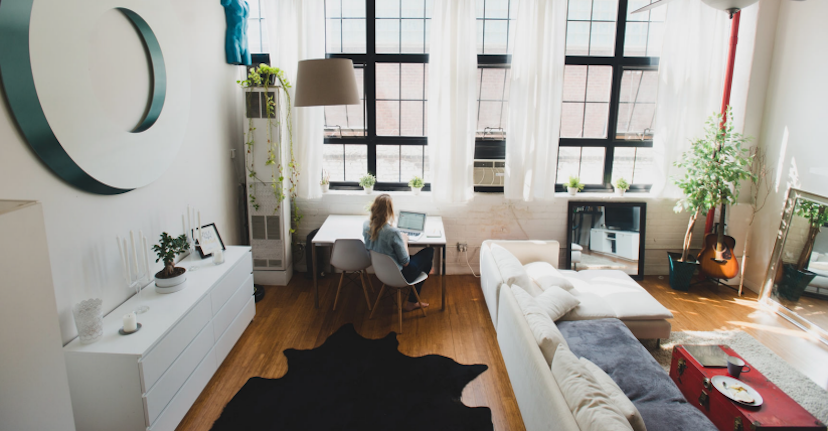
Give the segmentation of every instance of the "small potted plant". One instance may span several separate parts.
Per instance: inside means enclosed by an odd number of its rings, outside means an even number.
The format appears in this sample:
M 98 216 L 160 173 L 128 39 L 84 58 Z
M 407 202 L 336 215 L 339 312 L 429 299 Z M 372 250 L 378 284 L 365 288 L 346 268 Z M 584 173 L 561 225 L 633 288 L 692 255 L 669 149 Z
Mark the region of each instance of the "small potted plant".
M 326 193 L 329 191 L 330 181 L 330 175 L 326 170 L 322 170 L 322 178 L 320 182 L 322 193 Z
M 424 183 L 423 179 L 417 176 L 414 176 L 409 182 L 408 184 L 411 188 L 414 195 L 419 195 L 424 185 Z
M 367 174 L 363 175 L 359 180 L 359 185 L 365 190 L 366 194 L 370 194 L 373 192 L 373 188 L 376 182 L 376 177 L 368 172 Z
M 175 266 L 175 260 L 176 256 L 184 253 L 189 250 L 189 246 L 186 235 L 183 234 L 176 238 L 172 237 L 165 232 L 160 235 L 160 244 L 153 245 L 153 249 L 156 253 L 158 257 L 155 262 L 163 261 L 164 265 L 164 269 L 155 274 L 156 291 L 160 293 L 171 293 L 182 289 L 183 287 L 175 288 L 186 281 L 186 269 L 184 268 Z
M 579 177 L 570 176 L 568 180 L 564 185 L 567 188 L 568 192 L 571 196 L 575 196 L 578 192 L 584 190 L 584 184 L 581 183 Z
M 630 188 L 629 184 L 622 176 L 615 181 L 614 185 L 616 194 L 620 196 L 624 196 L 625 192 Z

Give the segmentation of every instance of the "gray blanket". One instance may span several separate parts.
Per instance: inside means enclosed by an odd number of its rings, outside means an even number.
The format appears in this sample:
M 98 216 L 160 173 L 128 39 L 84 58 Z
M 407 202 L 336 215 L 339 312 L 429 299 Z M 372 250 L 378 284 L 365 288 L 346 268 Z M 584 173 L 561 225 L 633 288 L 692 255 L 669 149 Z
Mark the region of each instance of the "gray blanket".
M 716 431 L 716 428 L 699 409 L 687 402 L 682 394 L 668 375 L 619 319 L 598 319 L 579 321 L 561 321 L 555 322 L 566 339 L 571 351 L 577 356 L 587 358 L 606 372 L 620 387 L 641 413 L 648 431 L 673 430 L 699 431 L 704 430 Z

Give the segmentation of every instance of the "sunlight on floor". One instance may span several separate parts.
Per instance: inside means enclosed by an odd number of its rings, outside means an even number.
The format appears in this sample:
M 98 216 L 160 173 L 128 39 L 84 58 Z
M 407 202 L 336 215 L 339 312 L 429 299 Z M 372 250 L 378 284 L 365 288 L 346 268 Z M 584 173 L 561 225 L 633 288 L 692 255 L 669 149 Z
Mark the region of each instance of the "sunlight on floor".
M 735 321 L 728 321 L 726 323 L 745 328 L 750 328 L 768 332 L 814 341 L 816 341 L 815 337 L 808 333 L 799 329 L 788 329 L 772 326 L 759 324 L 751 322 Z

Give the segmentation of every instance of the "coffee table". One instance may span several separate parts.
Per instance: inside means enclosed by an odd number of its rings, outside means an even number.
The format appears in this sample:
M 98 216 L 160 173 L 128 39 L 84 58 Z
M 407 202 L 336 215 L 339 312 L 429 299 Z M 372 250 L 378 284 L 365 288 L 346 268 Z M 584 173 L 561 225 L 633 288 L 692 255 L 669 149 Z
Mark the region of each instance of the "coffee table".
M 825 430 L 827 425 L 823 424 L 782 391 L 757 370 L 752 367 L 749 372 L 741 374 L 739 380 L 754 388 L 764 399 L 763 405 L 753 407 L 747 406 L 729 399 L 712 386 L 711 380 L 714 376 L 727 375 L 727 368 L 702 366 L 682 345 L 674 347 L 670 369 L 670 376 L 688 401 L 702 411 L 721 431 L 774 430 Z M 726 345 L 719 345 L 726 355 L 744 359 Z

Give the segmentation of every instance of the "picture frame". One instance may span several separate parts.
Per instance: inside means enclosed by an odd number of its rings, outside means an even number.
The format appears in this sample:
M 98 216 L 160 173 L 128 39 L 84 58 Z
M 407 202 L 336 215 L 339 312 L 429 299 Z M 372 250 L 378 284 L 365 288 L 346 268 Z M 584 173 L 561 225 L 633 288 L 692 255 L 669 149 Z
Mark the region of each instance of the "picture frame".
M 206 225 L 201 226 L 201 236 L 204 241 L 203 245 L 199 243 L 197 234 L 193 231 L 193 237 L 195 240 L 195 247 L 202 259 L 211 256 L 215 250 L 227 250 L 220 235 L 215 223 L 211 223 Z

